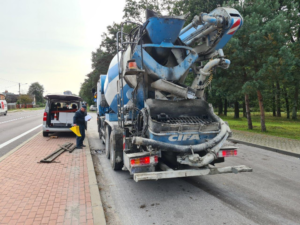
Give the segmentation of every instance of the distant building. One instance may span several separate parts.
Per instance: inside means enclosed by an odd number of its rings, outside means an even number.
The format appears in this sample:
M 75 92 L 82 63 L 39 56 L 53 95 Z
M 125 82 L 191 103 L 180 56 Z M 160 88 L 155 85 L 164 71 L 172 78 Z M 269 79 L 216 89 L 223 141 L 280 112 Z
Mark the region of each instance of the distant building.
M 6 91 L 1 94 L 0 95 L 0 99 L 2 100 L 6 99 L 7 103 L 16 103 L 18 101 L 19 97 L 19 95 L 12 93 L 11 93 L 6 90 Z M 32 105 L 35 106 L 36 104 L 36 100 L 35 95 L 28 95 L 32 100 Z
M 16 103 L 19 97 L 19 95 L 16 95 L 12 93 L 6 93 L 5 96 L 7 103 Z

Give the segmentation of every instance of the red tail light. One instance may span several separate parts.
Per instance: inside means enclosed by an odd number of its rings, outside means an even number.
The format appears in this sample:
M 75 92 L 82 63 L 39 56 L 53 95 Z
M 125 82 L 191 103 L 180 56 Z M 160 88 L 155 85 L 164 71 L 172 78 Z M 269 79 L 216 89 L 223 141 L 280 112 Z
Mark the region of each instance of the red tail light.
M 148 156 L 146 157 L 131 159 L 131 165 L 132 167 L 137 166 L 144 166 L 152 164 L 154 164 L 158 163 L 158 156 Z
M 128 63 L 128 69 L 137 69 L 137 65 L 135 61 L 136 60 L 129 60 Z
M 237 154 L 237 149 L 234 149 L 230 150 L 220 150 L 218 154 L 218 157 L 225 157 L 236 156 Z
M 44 112 L 43 121 L 47 121 L 47 112 Z

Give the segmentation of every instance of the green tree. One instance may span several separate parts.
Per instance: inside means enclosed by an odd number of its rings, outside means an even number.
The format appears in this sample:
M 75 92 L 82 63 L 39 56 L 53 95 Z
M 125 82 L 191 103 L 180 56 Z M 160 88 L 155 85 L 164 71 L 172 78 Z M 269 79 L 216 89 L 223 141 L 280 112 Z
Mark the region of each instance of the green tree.
M 244 16 L 244 23 L 242 28 L 234 37 L 231 41 L 228 47 L 234 48 L 229 51 L 234 53 L 230 56 L 236 59 L 231 66 L 238 73 L 244 77 L 242 84 L 241 84 L 243 93 L 247 95 L 256 92 L 259 104 L 261 116 L 261 130 L 266 132 L 265 119 L 265 110 L 263 98 L 265 89 L 270 86 L 270 81 L 274 83 L 276 80 L 283 79 L 278 76 L 278 70 L 280 70 L 280 60 L 279 56 L 281 48 L 285 45 L 286 41 L 285 35 L 289 26 L 285 23 L 286 17 L 284 11 L 277 11 L 280 6 L 278 1 L 264 0 L 246 0 L 239 3 L 232 1 L 228 4 L 236 9 Z
M 33 100 L 30 96 L 26 95 L 20 95 L 18 101 L 19 99 L 20 104 L 26 104 L 24 105 L 31 104 L 32 104 Z
M 43 97 L 44 89 L 43 85 L 39 84 L 41 83 L 36 82 L 31 84 L 28 91 L 28 95 L 35 95 L 36 101 L 39 103 L 43 103 L 44 101 Z
M 299 6 L 300 8 L 300 0 L 281 0 L 280 2 L 282 10 L 286 13 L 287 19 L 286 21 L 289 25 L 289 29 L 286 35 L 289 39 L 287 45 L 283 46 L 281 53 L 284 64 L 284 72 L 286 80 L 287 81 L 285 85 L 289 87 L 287 90 L 291 92 L 290 95 L 293 96 L 292 102 L 293 106 L 292 115 L 292 119 L 297 119 L 297 115 L 299 100 L 300 76 L 300 72 L 299 74 L 300 68 L 300 19 L 299 15 L 300 11 Z
M 88 102 L 88 104 L 93 104 L 93 95 L 91 91 L 94 87 L 96 90 L 97 83 L 101 74 L 105 74 L 107 73 L 110 62 L 117 51 L 116 42 L 116 35 L 119 29 L 120 25 L 113 22 L 113 25 L 107 27 L 108 32 L 102 34 L 102 41 L 98 49 L 94 52 L 92 52 L 92 71 L 88 74 L 87 74 L 85 79 L 81 86 L 79 94 L 84 100 Z
M 130 20 L 141 23 L 145 21 L 145 8 L 164 14 L 179 15 L 189 14 L 185 23 L 190 23 L 194 16 L 202 12 L 210 12 L 220 5 L 233 7 L 239 11 L 244 19 L 243 27 L 236 33 L 224 49 L 225 55 L 233 62 L 228 70 L 217 69 L 211 86 L 206 93 L 210 102 L 222 106 L 227 100 L 230 106 L 236 105 L 236 117 L 238 114 L 238 105 L 245 101 L 248 121 L 248 128 L 252 129 L 250 106 L 255 110 L 259 108 L 261 115 L 261 131 L 266 131 L 264 112 L 273 110 L 275 114 L 280 115 L 281 110 L 285 108 L 289 118 L 289 111 L 292 111 L 292 118 L 296 120 L 299 101 L 300 75 L 300 43 L 299 39 L 300 33 L 299 0 L 245 0 L 241 1 L 233 0 L 229 1 L 217 0 L 206 1 L 200 0 L 127 0 L 124 9 L 124 20 Z M 113 23 L 102 36 L 102 41 L 98 49 L 92 53 L 92 64 L 93 70 L 87 75 L 81 87 L 80 96 L 91 104 L 92 100 L 91 88 L 95 88 L 100 74 L 106 74 L 110 61 L 117 52 L 116 39 L 116 34 L 120 29 L 120 24 Z M 190 72 L 185 83 L 190 84 L 195 76 Z M 125 25 L 125 31 L 131 30 L 132 25 Z M 220 109 L 220 113 L 224 112 Z
M 167 12 L 165 13 L 170 13 L 175 1 L 174 2 L 169 0 L 126 0 L 126 3 L 123 11 L 124 13 L 123 19 L 129 20 L 140 23 L 144 23 L 145 21 L 145 10 L 148 9 L 160 13 Z
M 190 14 L 187 18 L 186 23 L 190 23 L 194 17 L 194 16 L 198 15 L 202 12 L 210 13 L 208 12 L 210 12 L 219 6 L 223 5 L 223 4 L 228 1 L 222 0 L 209 0 L 211 1 L 203 0 L 175 0 L 177 1 L 169 0 L 164 0 L 164 4 L 165 2 L 164 9 L 168 9 L 171 13 L 172 14 L 177 15 Z
M 92 52 L 92 71 L 85 76 L 87 77 L 81 85 L 79 95 L 89 103 L 87 104 L 93 104 L 93 95 L 91 91 L 94 87 L 96 90 L 97 83 L 101 74 L 107 74 L 108 68 L 112 58 L 116 55 L 117 51 L 117 38 L 116 40 L 117 33 L 121 28 L 121 24 L 113 23 L 114 24 L 107 27 L 107 32 L 105 32 L 101 35 L 102 39 L 101 43 L 98 49 L 94 52 Z M 127 33 L 134 27 L 131 24 L 124 24 L 124 32 Z

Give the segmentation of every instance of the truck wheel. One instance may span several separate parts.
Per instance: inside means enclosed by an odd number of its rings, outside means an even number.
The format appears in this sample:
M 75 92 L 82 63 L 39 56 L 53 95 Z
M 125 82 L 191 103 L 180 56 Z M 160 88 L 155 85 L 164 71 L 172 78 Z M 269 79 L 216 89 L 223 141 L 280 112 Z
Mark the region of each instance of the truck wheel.
M 106 126 L 105 135 L 105 151 L 107 159 L 111 158 L 110 157 L 110 129 L 108 125 Z
M 43 137 L 48 137 L 49 133 L 47 132 L 43 132 Z
M 121 170 L 123 166 L 123 163 L 120 157 L 121 156 L 118 156 L 116 147 L 116 143 L 114 131 L 112 131 L 110 137 L 110 162 L 113 170 L 118 171 L 116 170 Z M 117 162 L 118 161 L 120 162 Z
M 99 121 L 98 128 L 98 132 L 99 138 L 102 142 L 104 145 L 105 143 L 102 139 L 103 136 L 101 128 L 101 121 Z
M 7 114 L 7 110 L 4 115 L 5 117 Z
M 102 140 L 102 133 L 101 135 L 100 125 L 98 125 L 98 129 L 99 139 Z

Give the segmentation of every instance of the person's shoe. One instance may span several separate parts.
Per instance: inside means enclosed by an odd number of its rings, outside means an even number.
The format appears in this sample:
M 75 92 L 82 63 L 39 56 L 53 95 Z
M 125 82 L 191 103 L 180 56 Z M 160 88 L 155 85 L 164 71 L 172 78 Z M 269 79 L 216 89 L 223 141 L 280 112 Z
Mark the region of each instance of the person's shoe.
M 76 149 L 82 149 L 82 147 L 80 146 L 76 146 L 75 150 Z
M 86 147 L 86 145 L 81 145 L 81 147 Z

